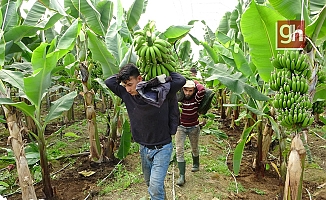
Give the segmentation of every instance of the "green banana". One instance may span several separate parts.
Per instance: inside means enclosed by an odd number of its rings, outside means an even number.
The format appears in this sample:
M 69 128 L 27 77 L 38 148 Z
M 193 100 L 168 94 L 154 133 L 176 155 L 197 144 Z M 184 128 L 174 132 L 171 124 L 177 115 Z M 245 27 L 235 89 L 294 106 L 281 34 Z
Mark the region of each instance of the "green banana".
M 142 48 L 138 51 L 139 53 L 139 57 L 142 58 L 145 63 L 147 63 L 147 61 L 145 55 L 148 48 L 148 46 L 146 45 L 144 45 L 143 48 Z
M 277 58 L 273 58 L 272 61 L 271 60 L 273 66 L 278 69 L 282 69 L 283 68 L 280 63 L 278 59 Z
M 162 63 L 166 69 L 170 72 L 174 72 L 176 70 L 172 67 L 173 66 L 168 63 Z
M 171 46 L 171 44 L 165 40 L 158 38 L 154 41 L 154 44 L 159 44 L 167 48 L 170 48 Z
M 162 68 L 161 66 L 162 74 L 166 74 L 164 75 L 168 76 L 170 75 L 170 73 L 163 64 L 162 66 L 161 64 Z
M 151 56 L 150 49 L 149 46 L 146 50 L 145 55 L 145 59 L 148 64 L 151 60 Z
M 139 29 L 141 30 L 137 30 L 133 32 L 133 35 L 139 35 L 144 36 L 145 35 L 143 30 Z
M 161 75 L 162 73 L 162 65 L 161 64 L 157 64 L 157 75 Z
M 303 121 L 301 126 L 304 127 L 306 127 L 308 124 L 309 120 L 309 116 L 306 116 Z
M 154 41 L 154 46 L 156 46 L 162 53 L 163 55 L 163 53 L 166 54 L 168 53 L 168 48 L 167 48 L 159 43 L 155 43 Z
M 156 64 L 157 63 L 156 58 L 157 57 L 153 48 L 153 46 L 151 46 L 150 48 L 149 46 L 150 55 L 152 56 L 150 56 L 152 63 Z
M 158 75 L 157 72 L 157 64 L 153 64 L 151 71 L 151 74 L 152 78 L 156 77 Z
M 156 57 L 159 62 L 163 62 L 161 54 L 161 51 L 156 47 L 158 46 L 153 45 L 152 47 L 156 55 Z

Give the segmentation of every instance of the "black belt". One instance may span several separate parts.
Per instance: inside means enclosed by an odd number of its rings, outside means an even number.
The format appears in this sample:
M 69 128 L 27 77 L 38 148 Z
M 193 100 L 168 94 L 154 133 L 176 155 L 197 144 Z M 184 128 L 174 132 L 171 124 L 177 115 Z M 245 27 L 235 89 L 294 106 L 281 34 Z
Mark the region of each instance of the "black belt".
M 166 144 L 163 144 L 159 145 L 142 145 L 145 147 L 149 149 L 159 149 L 164 148 L 162 147 Z

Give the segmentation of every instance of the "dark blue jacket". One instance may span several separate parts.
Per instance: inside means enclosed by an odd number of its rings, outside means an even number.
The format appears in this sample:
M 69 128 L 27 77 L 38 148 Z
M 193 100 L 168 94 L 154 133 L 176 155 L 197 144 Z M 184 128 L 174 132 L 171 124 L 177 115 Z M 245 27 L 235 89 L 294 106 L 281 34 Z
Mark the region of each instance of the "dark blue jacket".
M 128 93 L 124 87 L 117 83 L 116 78 L 116 74 L 110 77 L 104 82 L 110 90 L 122 99 L 126 106 L 128 113 L 130 121 L 131 126 L 131 130 L 134 141 L 143 145 L 155 145 L 166 144 L 172 141 L 171 134 L 175 134 L 176 129 L 179 124 L 179 111 L 176 93 L 182 88 L 186 81 L 184 77 L 177 73 L 171 71 L 170 75 L 172 79 L 170 83 L 170 90 L 161 106 L 157 107 L 149 104 L 139 95 L 132 96 Z

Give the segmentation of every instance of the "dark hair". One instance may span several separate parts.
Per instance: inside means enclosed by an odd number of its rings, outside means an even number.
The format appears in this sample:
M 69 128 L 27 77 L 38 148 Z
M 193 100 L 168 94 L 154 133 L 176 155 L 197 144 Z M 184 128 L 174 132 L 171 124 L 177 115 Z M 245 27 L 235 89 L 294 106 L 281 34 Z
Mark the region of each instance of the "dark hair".
M 194 67 L 190 69 L 190 72 L 195 73 L 197 73 L 197 71 Z
M 117 82 L 123 82 L 123 83 L 127 81 L 128 79 L 129 81 L 131 76 L 132 77 L 137 78 L 140 74 L 139 70 L 138 69 L 133 63 L 130 63 L 126 65 L 121 68 L 117 76 Z

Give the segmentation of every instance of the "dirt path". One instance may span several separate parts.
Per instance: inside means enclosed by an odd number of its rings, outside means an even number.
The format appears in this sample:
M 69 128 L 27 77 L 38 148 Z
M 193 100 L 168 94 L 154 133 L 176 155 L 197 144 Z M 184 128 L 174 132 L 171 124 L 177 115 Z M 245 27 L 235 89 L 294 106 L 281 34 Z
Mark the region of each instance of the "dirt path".
M 187 164 L 186 169 L 186 184 L 180 187 L 175 184 L 178 177 L 178 170 L 175 163 L 170 164 L 165 182 L 167 197 L 170 200 L 216 200 L 221 199 L 276 200 L 279 192 L 279 182 L 278 173 L 271 167 L 261 179 L 256 178 L 252 164 L 255 153 L 254 143 L 246 145 L 241 166 L 240 175 L 234 178 L 228 169 L 232 169 L 232 153 L 241 134 L 241 130 L 237 130 L 229 129 L 227 125 L 218 127 L 228 135 L 228 140 L 222 140 L 213 134 L 202 134 L 200 138 L 200 171 L 195 173 L 191 172 L 191 155 L 189 143 L 186 143 L 185 158 Z M 117 166 L 118 161 L 111 163 L 96 164 L 89 162 L 87 156 L 79 157 L 77 160 L 67 159 L 52 162 L 53 172 L 61 169 L 66 166 L 68 166 L 52 177 L 52 186 L 54 187 L 59 200 L 91 200 L 134 200 L 145 199 L 148 197 L 147 188 L 144 183 L 140 168 L 139 152 L 126 156 L 128 157 Z M 311 164 L 306 164 L 305 170 L 303 199 L 326 200 L 326 163 L 325 139 L 318 137 L 314 134 L 308 134 L 308 140 L 314 162 Z M 81 176 L 78 172 L 83 170 L 96 172 L 93 176 L 85 177 Z M 38 183 L 35 187 L 38 198 L 44 198 L 42 194 L 42 185 Z M 117 186 L 118 187 L 105 194 L 100 194 L 106 187 Z M 12 200 L 21 199 L 20 195 L 18 194 L 8 197 L 8 200 Z M 269 161 L 277 163 L 277 157 L 270 155 Z M 100 187 L 96 185 L 105 179 L 104 184 Z M 277 152 L 276 146 L 271 153 Z M 119 186 L 116 180 L 122 180 Z M 123 177 L 125 175 L 130 177 Z

